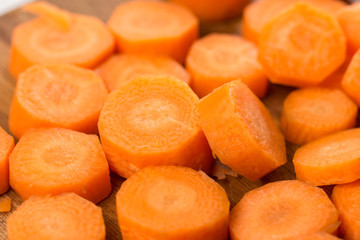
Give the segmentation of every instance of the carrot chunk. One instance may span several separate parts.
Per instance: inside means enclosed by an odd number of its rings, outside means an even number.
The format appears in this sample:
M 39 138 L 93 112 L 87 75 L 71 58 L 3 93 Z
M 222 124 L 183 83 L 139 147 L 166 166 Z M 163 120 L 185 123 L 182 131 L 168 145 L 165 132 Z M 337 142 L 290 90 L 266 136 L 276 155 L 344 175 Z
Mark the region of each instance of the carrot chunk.
M 340 239 L 333 235 L 324 232 L 320 232 L 318 233 L 314 233 L 298 236 L 285 239 L 287 240 L 340 240 Z
M 359 107 L 360 105 L 360 93 L 359 95 L 360 89 L 360 51 L 359 49 L 353 57 L 347 70 L 346 71 L 341 83 L 344 90 L 357 104 Z
M 119 191 L 116 196 L 116 203 L 118 219 L 123 239 L 128 240 L 146 239 L 149 240 L 181 240 L 185 239 L 190 240 L 228 240 L 228 223 L 230 203 L 223 188 L 201 171 L 198 172 L 189 168 L 173 166 L 161 166 L 159 167 L 150 167 L 140 170 L 123 183 Z
M 10 185 L 22 199 L 27 199 L 33 195 L 59 194 L 65 192 L 74 192 L 87 199 L 96 203 L 105 198 L 110 194 L 111 188 L 108 164 L 98 138 L 96 135 L 90 135 L 70 130 L 57 128 L 43 129 L 30 129 L 18 142 L 10 156 Z
M 0 212 L 9 212 L 11 209 L 11 199 L 6 197 L 1 199 L 0 200 Z
M 12 151 L 14 147 L 14 138 L 11 136 L 0 127 L 0 179 L 0 195 L 6 192 L 9 188 L 9 156 Z
M 317 86 L 321 87 L 330 88 L 335 88 L 344 91 L 342 85 L 342 80 L 351 61 L 352 58 L 353 57 L 348 54 L 346 59 L 344 63 L 334 72 L 331 74 Z

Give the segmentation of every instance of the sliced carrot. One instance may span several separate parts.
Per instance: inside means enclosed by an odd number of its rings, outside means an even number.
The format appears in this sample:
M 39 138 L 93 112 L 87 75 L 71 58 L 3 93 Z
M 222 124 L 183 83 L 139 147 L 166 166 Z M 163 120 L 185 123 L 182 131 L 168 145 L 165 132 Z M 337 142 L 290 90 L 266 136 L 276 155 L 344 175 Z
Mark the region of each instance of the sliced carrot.
M 133 78 L 138 76 L 147 74 L 154 75 L 168 75 L 176 77 L 181 80 L 188 84 L 190 83 L 190 76 L 187 72 L 179 63 L 168 57 L 162 56 L 137 55 L 133 54 L 121 54 L 119 55 L 115 55 L 110 58 L 99 67 L 98 70 L 105 83 L 110 91 L 113 91 L 128 82 Z
M 344 90 L 360 107 L 360 93 L 359 95 L 360 89 L 360 50 L 358 50 L 352 59 L 349 66 L 346 71 L 341 83 Z
M 83 197 L 96 203 L 105 198 L 109 195 L 111 188 L 108 164 L 98 138 L 96 135 L 90 135 L 65 129 L 56 128 L 44 129 L 31 129 L 20 139 L 10 156 L 10 185 L 22 199 L 27 199 L 33 195 L 43 195 L 52 194 L 54 195 L 66 192 L 74 192 Z
M 329 134 L 355 127 L 358 110 L 357 105 L 346 95 L 338 89 L 318 88 L 311 88 L 299 89 L 294 91 L 288 95 L 284 102 L 281 119 L 281 128 L 287 141 L 300 145 L 304 144 Z
M 320 86 L 318 87 L 334 88 L 339 89 L 343 91 L 342 85 L 341 82 L 349 65 L 351 61 L 352 58 L 353 57 L 348 54 L 346 59 L 344 63 L 334 72 L 331 74 L 317 86 Z
M 32 197 L 24 202 L 13 214 L 8 217 L 7 222 L 7 231 L 9 240 L 20 240 L 24 239 L 31 240 L 61 240 L 68 239 L 105 240 L 105 226 L 101 208 L 73 193 L 67 193 L 55 196 Z
M 225 84 L 201 100 L 199 104 L 200 118 L 200 123 L 214 155 L 218 157 L 220 161 L 248 179 L 253 180 L 259 179 L 276 168 L 286 163 L 286 151 L 284 138 L 276 125 L 269 112 L 258 98 L 239 80 Z
M 296 150 L 293 160 L 297 179 L 304 181 L 317 186 L 347 183 L 354 181 L 360 178 L 360 128 L 348 130 L 326 136 L 305 145 Z
M 266 93 L 268 85 L 268 81 L 257 59 L 258 52 L 256 46 L 244 39 L 238 36 L 227 34 L 220 34 L 214 33 L 196 41 L 191 48 L 186 60 L 186 67 L 192 77 L 192 87 L 199 97 L 203 97 L 218 87 L 230 81 L 240 79 L 259 97 L 263 97 Z
M 285 239 L 287 240 L 340 240 L 340 239 L 333 235 L 324 232 L 320 232 L 318 233 L 314 233 L 298 236 Z
M 262 239 L 282 240 L 301 235 L 315 233 L 321 231 L 331 233 L 335 231 L 339 224 L 338 215 L 338 211 L 323 190 L 297 180 L 289 180 L 270 183 L 246 193 L 237 205 L 231 210 L 229 228 L 230 226 L 230 235 L 232 240 L 264 240 Z
M 173 3 L 157 1 L 148 1 L 138 0 L 136 1 L 131 1 L 120 4 L 115 10 L 108 21 L 108 25 L 116 37 L 117 45 L 120 52 L 163 55 L 169 56 L 182 63 L 185 59 L 188 50 L 193 41 L 197 39 L 198 35 L 198 20 L 190 11 L 183 7 Z
M 11 209 L 11 199 L 7 197 L 0 199 L 0 212 L 9 212 Z
M 105 85 L 100 77 L 93 71 L 69 65 L 53 64 L 47 64 L 43 65 L 35 65 L 27 70 L 19 77 L 12 102 L 9 117 L 9 129 L 19 139 L 29 128 L 43 127 L 61 127 L 89 133 L 97 133 L 97 123 L 99 115 L 108 94 Z
M 269 77 L 271 82 L 290 86 L 301 87 L 307 87 L 317 85 L 342 65 L 346 58 L 346 43 L 344 35 L 338 23 L 334 17 L 305 3 L 299 3 L 288 8 L 264 26 L 263 30 L 260 37 L 259 52 L 259 60 L 262 64 L 265 72 Z
M 123 183 L 116 197 L 117 214 L 123 240 L 135 240 L 139 239 L 156 240 L 163 240 L 167 239 L 178 240 L 228 240 L 228 223 L 230 203 L 223 188 L 201 171 L 198 172 L 190 168 L 171 166 L 162 166 L 160 167 L 149 167 L 141 170 L 133 175 Z
M 11 136 L 0 127 L 0 179 L 0 195 L 6 192 L 9 188 L 9 156 L 12 151 L 14 147 L 14 138 Z
M 77 14 L 72 14 L 57 8 L 46 2 L 31 3 L 33 4 L 23 9 L 40 15 L 40 17 L 16 26 L 12 35 L 11 53 L 9 67 L 10 73 L 16 78 L 24 71 L 31 66 L 37 63 L 64 63 L 73 64 L 87 68 L 94 68 L 112 53 L 116 42 L 110 32 L 102 22 L 98 18 Z
M 196 106 L 199 100 L 187 84 L 175 78 L 168 76 L 140 76 L 110 94 L 101 113 L 98 125 L 102 144 L 110 166 L 111 170 L 126 178 L 138 170 L 147 166 L 160 165 L 180 165 L 202 170 L 209 173 L 213 162 L 210 149 L 199 123 L 199 116 Z

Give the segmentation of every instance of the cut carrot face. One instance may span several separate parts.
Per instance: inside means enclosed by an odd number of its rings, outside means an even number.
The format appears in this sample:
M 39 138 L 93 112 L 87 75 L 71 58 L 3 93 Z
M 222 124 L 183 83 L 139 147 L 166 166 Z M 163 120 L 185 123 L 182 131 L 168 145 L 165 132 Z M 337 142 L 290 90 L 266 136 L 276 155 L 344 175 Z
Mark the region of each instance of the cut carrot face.
M 69 65 L 53 64 L 45 64 L 43 65 L 35 65 L 24 72 L 19 78 L 17 83 L 10 110 L 9 119 L 9 127 L 11 132 L 19 139 L 25 132 L 31 128 L 46 127 L 58 127 L 71 129 L 87 133 L 97 133 L 97 123 L 99 115 L 108 94 L 105 85 L 100 77 L 93 71 Z
M 0 127 L 0 179 L 0 195 L 6 192 L 9 188 L 9 156 L 12 151 L 14 147 L 14 138 L 11 136 Z
M 288 86 L 303 87 L 316 86 L 343 64 L 346 58 L 346 43 L 344 35 L 338 23 L 334 17 L 305 3 L 299 3 L 288 8 L 264 26 L 260 37 L 259 52 L 258 58 L 271 82 Z
M 293 160 L 297 180 L 298 179 L 304 181 L 316 186 L 337 184 L 348 183 L 356 180 L 360 178 L 360 128 L 348 130 L 326 136 L 305 145 L 296 150 Z
M 115 55 L 110 58 L 99 67 L 98 70 L 99 73 L 103 79 L 107 87 L 111 92 L 130 81 L 135 77 L 142 75 L 166 75 L 173 76 L 183 81 L 188 84 L 190 83 L 190 76 L 184 68 L 177 62 L 169 57 L 161 56 L 140 55 L 128 54 L 122 54 L 118 55 Z
M 120 228 L 124 240 L 138 240 L 142 239 L 153 240 L 181 240 L 185 239 L 190 240 L 228 240 L 228 224 L 230 204 L 224 189 L 204 173 L 200 171 L 198 172 L 189 168 L 173 166 L 162 166 L 158 167 L 150 167 L 140 170 L 123 183 L 116 197 L 117 214 Z
M 187 52 L 193 42 L 198 36 L 198 20 L 189 10 L 179 5 L 167 2 L 138 0 L 136 1 L 131 1 L 120 4 L 115 10 L 108 21 L 108 25 L 116 37 L 117 44 L 119 52 L 130 53 L 143 54 L 166 55 L 173 58 L 181 63 L 184 62 Z
M 347 70 L 346 71 L 341 83 L 344 90 L 357 104 L 359 107 L 360 105 L 360 93 L 359 95 L 360 89 L 360 50 L 356 52 L 356 53 L 353 57 Z
M 335 231 L 339 224 L 338 215 L 338 211 L 323 190 L 297 180 L 289 180 L 270 183 L 246 193 L 237 205 L 231 210 L 229 227 L 230 229 L 230 236 L 232 240 L 266 240 L 270 239 L 275 240 L 280 240 L 289 239 L 296 236 L 320 232 L 326 232 L 331 233 Z
M 268 111 L 259 99 L 239 80 L 225 84 L 207 96 L 200 100 L 199 106 L 200 118 L 200 123 L 203 130 L 213 152 L 220 160 L 224 164 L 230 167 L 235 171 L 247 178 L 251 180 L 256 180 L 262 177 L 276 168 L 286 163 L 286 151 L 284 138 L 278 128 Z
M 340 240 L 340 239 L 333 235 L 323 232 L 318 232 L 320 233 L 315 233 L 303 235 L 289 238 L 285 239 L 287 240 Z
M 13 214 L 8 217 L 7 222 L 7 231 L 9 240 L 19 240 L 23 239 L 32 240 L 52 240 L 75 239 L 98 240 L 105 240 L 105 226 L 101 208 L 73 193 L 64 193 L 64 194 L 53 196 L 32 197 L 24 202 Z
M 78 14 L 73 14 L 57 8 L 46 2 L 34 2 L 23 8 L 25 11 L 29 11 L 40 16 L 35 19 L 19 25 L 14 29 L 12 37 L 11 52 L 9 67 L 10 73 L 16 78 L 29 67 L 38 63 L 60 63 L 73 64 L 87 68 L 94 68 L 112 53 L 115 45 L 115 41 L 111 33 L 101 21 L 97 18 Z
M 11 199 L 6 197 L 7 198 L 0 199 L 0 212 L 9 212 L 11 209 Z
M 27 199 L 33 195 L 54 195 L 66 192 L 74 192 L 83 197 L 96 203 L 104 199 L 110 194 L 111 188 L 108 164 L 98 138 L 96 135 L 90 135 L 65 129 L 55 128 L 43 129 L 31 129 L 20 139 L 10 156 L 10 185 L 22 199 Z
M 355 127 L 358 110 L 357 105 L 346 95 L 342 91 L 335 89 L 319 88 L 309 88 L 299 89 L 294 91 L 288 95 L 284 102 L 281 119 L 281 128 L 287 141 L 300 145 L 304 144 L 329 134 Z
M 186 67 L 192 77 L 192 87 L 197 95 L 201 98 L 213 91 L 216 88 L 228 82 L 235 80 L 240 79 L 259 97 L 263 97 L 266 93 L 268 85 L 268 81 L 257 59 L 258 52 L 256 46 L 244 39 L 238 36 L 227 34 L 218 34 L 214 33 L 196 41 L 191 48 L 186 60 Z

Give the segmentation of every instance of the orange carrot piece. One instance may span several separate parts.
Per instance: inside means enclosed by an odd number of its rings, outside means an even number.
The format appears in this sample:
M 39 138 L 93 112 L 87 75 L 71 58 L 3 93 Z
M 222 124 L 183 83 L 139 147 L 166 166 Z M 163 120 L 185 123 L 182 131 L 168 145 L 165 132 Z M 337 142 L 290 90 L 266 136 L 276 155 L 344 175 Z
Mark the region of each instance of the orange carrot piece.
M 269 77 L 271 82 L 290 86 L 301 87 L 307 87 L 317 85 L 342 65 L 346 58 L 346 43 L 344 35 L 338 23 L 334 17 L 305 3 L 298 3 L 288 8 L 264 26 L 263 30 L 260 37 L 259 52 L 259 60 L 262 64 L 265 72 Z
M 320 232 L 318 233 L 314 233 L 298 236 L 285 239 L 287 240 L 341 240 L 335 236 L 325 232 Z
M 0 195 L 6 192 L 9 188 L 9 156 L 12 151 L 14 147 L 14 138 L 11 136 L 0 127 L 0 179 Z
M 284 102 L 281 119 L 281 128 L 287 141 L 300 145 L 304 144 L 329 134 L 355 127 L 358 110 L 357 105 L 346 95 L 338 89 L 318 88 L 311 88 L 299 89 L 294 91 L 288 95 Z
M 360 93 L 359 95 L 360 89 L 360 50 L 358 50 L 352 59 L 349 66 L 346 71 L 341 83 L 344 90 L 357 104 L 359 107 L 360 105 Z
M 56 196 L 41 196 L 32 197 L 24 202 L 13 214 L 8 217 L 7 222 L 7 231 L 9 240 L 20 240 L 24 239 L 31 240 L 61 240 L 68 239 L 105 240 L 105 226 L 101 208 L 73 193 L 66 193 Z
M 199 100 L 187 84 L 175 78 L 168 76 L 140 76 L 110 94 L 100 115 L 98 126 L 102 144 L 110 166 L 111 170 L 123 177 L 127 178 L 138 170 L 147 166 L 162 165 L 180 165 L 203 170 L 209 174 L 213 163 L 210 149 L 199 123 L 199 114 L 195 106 Z
M 99 67 L 98 71 L 108 88 L 111 92 L 130 81 L 135 77 L 142 75 L 168 75 L 176 77 L 181 80 L 188 84 L 190 83 L 190 76 L 187 72 L 179 63 L 168 57 L 162 56 L 136 55 L 132 54 L 122 54 L 118 55 L 115 55 L 110 58 Z
M 192 87 L 197 95 L 201 98 L 213 91 L 216 88 L 228 82 L 235 80 L 240 79 L 259 97 L 263 97 L 266 93 L 268 85 L 268 81 L 257 59 L 258 52 L 256 46 L 244 39 L 238 36 L 227 34 L 218 34 L 214 33 L 196 41 L 192 46 L 186 60 L 186 67 L 192 77 Z
M 230 203 L 223 188 L 201 171 L 198 172 L 190 168 L 171 166 L 162 166 L 160 167 L 150 167 L 140 170 L 123 183 L 116 197 L 117 214 L 123 240 L 136 240 L 140 239 L 155 240 L 181 240 L 185 239 L 190 240 L 228 240 L 228 224 Z
M 99 115 L 108 94 L 105 85 L 100 77 L 93 71 L 69 65 L 53 64 L 47 64 L 45 65 L 35 65 L 27 70 L 19 77 L 11 105 L 9 117 L 9 127 L 11 132 L 19 139 L 29 128 L 46 127 L 58 127 L 71 129 L 88 133 L 97 133 L 97 123 Z
M 246 193 L 237 205 L 231 210 L 229 227 L 230 229 L 230 235 L 232 240 L 266 240 L 270 239 L 275 240 L 282 240 L 301 235 L 315 233 L 321 231 L 331 233 L 335 231 L 339 225 L 338 214 L 337 210 L 324 191 L 320 188 L 315 187 L 297 180 L 289 180 L 270 183 Z
M 96 135 L 90 135 L 65 129 L 56 128 L 42 129 L 30 129 L 18 142 L 10 156 L 10 185 L 22 199 L 27 199 L 33 195 L 45 195 L 50 194 L 54 195 L 66 192 L 74 192 L 83 197 L 96 203 L 107 197 L 110 193 L 111 187 L 108 164 L 98 138 Z
M 6 197 L 7 198 L 4 198 L 0 199 L 0 212 L 9 212 L 11 209 L 11 199 Z
M 203 130 L 213 152 L 219 159 L 223 163 L 250 180 L 256 180 L 262 177 L 276 168 L 286 163 L 286 151 L 284 138 L 278 128 L 268 111 L 259 99 L 239 80 L 225 84 L 207 96 L 200 100 L 199 106 L 200 116 L 200 123 Z
M 350 63 L 352 58 L 353 57 L 348 54 L 346 59 L 344 63 L 334 72 L 330 75 L 318 85 L 319 87 L 334 88 L 344 91 L 342 86 L 341 82 Z
M 173 58 L 181 63 L 185 60 L 187 52 L 193 41 L 197 39 L 198 35 L 198 21 L 194 15 L 187 9 L 179 5 L 167 2 L 138 0 L 136 1 L 131 1 L 120 4 L 115 10 L 109 20 L 108 25 L 114 34 L 116 39 L 119 52 L 145 54 L 166 55 Z

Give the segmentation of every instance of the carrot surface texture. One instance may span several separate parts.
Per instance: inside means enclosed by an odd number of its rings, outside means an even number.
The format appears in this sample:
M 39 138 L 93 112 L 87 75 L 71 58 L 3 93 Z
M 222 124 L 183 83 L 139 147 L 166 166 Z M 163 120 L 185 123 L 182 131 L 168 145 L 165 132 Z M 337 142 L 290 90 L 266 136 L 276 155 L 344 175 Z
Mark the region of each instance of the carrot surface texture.
M 239 80 L 225 84 L 210 94 L 202 99 L 199 104 L 200 122 L 202 128 L 213 152 L 220 160 L 223 163 L 250 180 L 256 180 L 262 177 L 276 168 L 286 163 L 286 151 L 284 138 L 270 114 L 263 104 L 249 89 L 246 85 Z
M 9 188 L 9 156 L 12 151 L 14 147 L 14 138 L 5 131 L 4 130 L 4 129 L 0 127 L 0 195 L 6 192 Z
M 11 209 L 11 199 L 7 197 L 0 199 L 0 212 L 9 212 Z
M 115 43 L 114 37 L 102 22 L 98 19 L 94 17 L 77 14 L 73 14 L 60 9 L 48 3 L 42 1 L 31 3 L 22 9 L 34 13 L 40 16 L 34 19 L 16 26 L 12 35 L 11 53 L 9 67 L 10 73 L 16 78 L 24 71 L 31 66 L 37 63 L 62 63 L 73 64 L 87 68 L 94 68 L 114 51 Z
M 263 97 L 266 93 L 268 85 L 268 81 L 257 59 L 257 47 L 243 38 L 234 35 L 213 33 L 198 40 L 192 45 L 186 60 L 186 67 L 192 77 L 192 87 L 196 94 L 201 98 L 213 91 L 216 88 L 228 82 L 235 80 L 240 79 L 259 97 Z
M 70 130 L 57 128 L 43 129 L 31 129 L 20 139 L 10 156 L 9 164 L 10 166 L 10 185 L 22 199 L 27 199 L 33 195 L 45 195 L 50 194 L 54 195 L 66 192 L 74 192 L 83 197 L 96 203 L 107 197 L 110 193 L 111 187 L 108 164 L 98 138 L 96 135 L 90 135 Z
M 270 183 L 246 193 L 237 205 L 231 210 L 229 227 L 230 229 L 230 235 L 232 240 L 278 240 L 293 239 L 293 237 L 319 232 L 334 233 L 339 225 L 338 215 L 338 211 L 323 190 L 300 181 L 294 180 L 288 180 Z
M 198 35 L 198 20 L 189 10 L 179 5 L 168 2 L 135 0 L 123 3 L 116 8 L 108 21 L 108 25 L 115 36 L 117 42 L 118 50 L 125 53 L 135 53 L 161 55 L 166 55 L 173 58 L 181 63 L 184 62 L 188 50 L 193 41 L 197 39 Z
M 135 240 L 139 239 L 156 240 L 228 240 L 228 224 L 230 203 L 223 188 L 201 171 L 196 171 L 189 168 L 173 166 L 161 166 L 159 167 L 150 167 L 140 170 L 123 183 L 116 197 L 117 214 L 123 240 Z
M 341 240 L 341 239 L 335 236 L 325 232 L 320 232 L 318 233 L 314 233 L 298 236 L 285 239 L 287 240 Z
M 359 107 L 360 105 L 360 54 L 360 50 L 358 50 L 351 60 L 350 64 L 347 69 L 341 83 L 344 90 L 357 104 Z
M 70 240 L 74 239 L 85 240 L 105 240 L 105 226 L 101 208 L 73 193 L 66 193 L 54 196 L 34 196 L 27 200 L 13 213 L 7 218 L 7 231 L 9 240 Z

